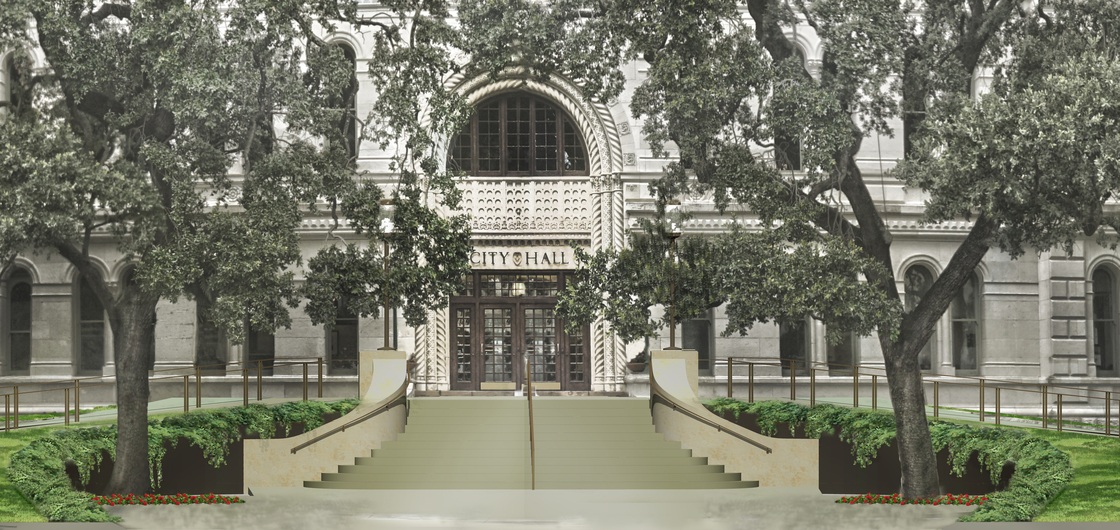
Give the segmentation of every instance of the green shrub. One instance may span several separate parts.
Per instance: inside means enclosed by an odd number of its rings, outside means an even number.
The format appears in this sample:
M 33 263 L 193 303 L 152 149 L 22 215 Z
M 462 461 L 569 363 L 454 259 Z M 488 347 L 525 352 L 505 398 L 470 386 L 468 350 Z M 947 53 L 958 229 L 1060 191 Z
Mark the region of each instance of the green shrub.
M 929 421 L 933 450 L 948 449 L 951 472 L 957 476 L 963 476 L 969 456 L 976 450 L 982 467 L 988 472 L 993 484 L 998 482 L 1005 462 L 1015 462 L 1016 468 L 1006 490 L 989 494 L 989 501 L 960 521 L 990 522 L 1001 521 L 1030 521 L 1073 479 L 1073 469 L 1068 455 L 1042 439 L 1018 430 L 968 426 L 936 419 Z M 757 413 L 759 425 L 765 435 L 775 434 L 777 422 L 789 423 L 791 428 L 804 422 L 807 436 L 815 438 L 838 427 L 841 440 L 852 444 L 857 465 L 864 467 L 872 461 L 879 447 L 890 443 L 895 437 L 893 412 L 847 408 L 823 403 L 811 408 L 791 402 L 773 401 L 749 403 L 727 398 L 718 398 L 706 403 L 709 409 L 718 414 L 731 411 L 737 419 L 741 413 Z
M 91 521 L 120 521 L 104 511 L 87 493 L 74 490 L 65 469 L 66 463 L 71 460 L 77 466 L 82 484 L 88 484 L 91 470 L 100 464 L 103 449 L 115 460 L 116 426 L 54 431 L 33 441 L 12 456 L 8 472 L 10 481 L 50 521 L 86 522 Z M 149 422 L 149 462 L 153 489 L 162 479 L 161 461 L 165 455 L 165 441 L 174 447 L 182 437 L 201 449 L 211 465 L 219 467 L 225 463 L 229 452 L 229 444 L 240 439 L 240 428 L 259 433 L 263 439 L 273 437 L 276 423 L 304 422 L 309 430 L 322 424 L 321 415 L 327 412 L 346 413 L 356 407 L 360 400 L 350 399 L 331 403 L 311 402 L 293 402 L 274 407 L 253 404 L 246 407 L 200 410 Z

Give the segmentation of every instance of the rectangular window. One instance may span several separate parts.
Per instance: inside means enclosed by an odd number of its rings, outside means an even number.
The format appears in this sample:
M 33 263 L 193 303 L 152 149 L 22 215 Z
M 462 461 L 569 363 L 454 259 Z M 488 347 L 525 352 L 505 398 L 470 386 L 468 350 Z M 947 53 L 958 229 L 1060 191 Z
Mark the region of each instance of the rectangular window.
M 247 330 L 247 355 L 248 367 L 254 374 L 259 365 L 260 367 L 262 376 L 269 376 L 273 375 L 273 366 L 275 355 L 275 337 L 273 333 L 265 331 L 258 331 L 251 328 Z
M 698 368 L 701 370 L 710 370 L 712 354 L 711 347 L 711 322 L 708 320 L 693 319 L 682 322 L 682 347 L 686 350 L 696 350 L 698 353 Z
M 805 320 L 791 322 L 784 322 L 779 325 L 780 341 L 780 357 L 783 376 L 789 376 L 792 367 L 796 360 L 797 376 L 808 375 L 808 368 L 805 362 L 808 358 L 808 327 Z
M 480 296 L 503 297 L 539 297 L 556 296 L 559 289 L 558 275 L 540 274 L 482 274 L 480 280 L 482 287 Z
M 851 332 L 846 332 L 840 343 L 835 345 L 827 344 L 827 358 L 829 375 L 851 375 L 851 367 L 857 365 L 859 342 L 859 336 Z

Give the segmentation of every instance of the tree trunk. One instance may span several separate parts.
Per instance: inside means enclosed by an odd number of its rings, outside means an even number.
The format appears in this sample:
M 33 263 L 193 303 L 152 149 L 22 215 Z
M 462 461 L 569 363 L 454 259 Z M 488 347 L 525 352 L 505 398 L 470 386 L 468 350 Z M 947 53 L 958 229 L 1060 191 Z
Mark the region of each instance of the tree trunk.
M 154 354 L 151 347 L 153 330 L 151 325 L 155 316 L 156 299 L 141 294 L 136 298 L 124 296 L 117 306 L 118 318 L 110 321 L 114 335 L 114 352 L 116 363 L 118 425 L 114 468 L 105 493 L 126 494 L 131 493 L 140 494 L 149 492 L 150 478 L 148 458 L 148 403 L 149 399 L 148 366 L 150 356 Z
M 907 351 L 902 343 L 889 343 L 889 337 L 881 336 L 880 341 L 883 347 L 890 397 L 893 406 L 896 429 L 896 442 L 901 468 L 900 493 L 904 499 L 930 498 L 939 495 L 939 480 L 925 408 L 926 403 L 918 362 L 920 347 L 912 351 Z

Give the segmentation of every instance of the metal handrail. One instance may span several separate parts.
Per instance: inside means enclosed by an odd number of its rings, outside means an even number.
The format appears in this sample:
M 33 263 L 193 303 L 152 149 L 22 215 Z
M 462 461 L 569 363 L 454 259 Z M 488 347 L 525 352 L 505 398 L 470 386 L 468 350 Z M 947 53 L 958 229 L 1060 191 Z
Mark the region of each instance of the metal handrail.
M 346 428 L 365 421 L 386 411 L 396 406 L 405 405 L 407 414 L 407 390 L 409 383 L 406 375 L 406 380 L 402 386 L 390 400 L 391 401 L 361 416 L 312 439 L 296 446 L 291 449 L 291 454 L 295 454 L 300 450 L 340 432 L 344 432 Z
M 202 377 L 216 377 L 213 372 L 222 371 L 227 376 L 231 373 L 242 372 L 244 389 L 244 404 L 248 406 L 248 375 L 249 367 L 230 369 L 232 365 L 256 365 L 257 375 L 257 401 L 263 400 L 262 370 L 268 362 L 271 368 L 303 365 L 303 399 L 307 400 L 309 379 L 308 374 L 310 364 L 318 364 L 318 397 L 323 398 L 324 363 L 337 362 L 354 362 L 360 359 L 326 359 L 319 357 L 286 357 L 247 361 L 235 361 L 206 365 L 186 366 L 156 370 L 149 370 L 148 382 L 184 378 L 184 411 L 189 411 L 189 380 L 192 375 L 196 378 L 195 403 L 196 408 L 201 408 L 201 387 Z M 4 430 L 19 429 L 19 396 L 27 394 L 62 391 L 64 402 L 62 407 L 65 414 L 64 422 L 69 422 L 70 399 L 69 390 L 73 389 L 75 422 L 80 421 L 80 390 L 96 387 L 117 385 L 117 375 L 91 376 L 60 380 L 40 381 L 9 385 L 0 385 L 0 390 L 11 389 L 4 394 L 6 403 L 4 419 Z M 45 386 L 46 384 L 55 388 L 42 388 L 34 390 L 25 390 L 30 386 Z M 156 373 L 189 371 L 185 374 L 171 374 L 155 376 Z M 409 361 L 409 368 L 415 363 Z M 9 407 L 14 404 L 14 411 Z
M 1112 436 L 1111 409 L 1114 401 L 1120 401 L 1111 395 L 1115 392 L 1110 391 L 1036 383 L 1022 382 L 967 376 L 921 372 L 922 382 L 931 382 L 933 386 L 933 417 L 939 417 L 939 386 L 943 384 L 979 388 L 979 421 L 984 422 L 986 411 L 984 395 L 987 389 L 995 389 L 995 424 L 1001 424 L 1001 390 L 1042 394 L 1042 405 L 1041 420 L 1043 429 L 1048 429 L 1049 418 L 1049 396 L 1055 396 L 1057 408 L 1056 428 L 1060 432 L 1064 430 L 1062 404 L 1063 397 L 1075 396 L 1090 399 L 1102 399 L 1104 403 L 1104 436 Z M 776 364 L 772 358 L 730 356 L 721 360 L 728 366 L 727 379 L 728 397 L 733 397 L 733 368 L 736 363 L 746 363 L 749 369 L 748 386 L 749 401 L 754 402 L 754 365 L 790 368 L 790 400 L 796 400 L 796 381 L 798 365 L 802 363 L 808 366 L 810 378 L 810 405 L 816 405 L 816 371 L 823 369 L 813 365 L 828 365 L 830 371 L 845 368 L 843 375 L 852 377 L 853 387 L 853 406 L 858 407 L 860 375 L 870 376 L 872 381 L 872 408 L 877 409 L 878 376 L 886 374 L 860 374 L 860 367 L 840 363 L 787 359 L 781 359 Z M 1038 385 L 1041 390 L 992 385 L 993 382 L 1017 386 Z M 1076 394 L 1053 392 L 1056 388 L 1074 390 Z M 885 370 L 881 368 L 864 366 L 864 370 Z M 754 362 L 745 359 L 759 359 L 772 362 Z M 1100 434 L 1093 431 L 1079 431 L 1094 434 Z M 1096 395 L 1104 393 L 1103 397 Z
M 763 450 L 768 454 L 773 453 L 771 448 L 731 430 L 723 429 L 720 425 L 705 418 L 680 405 L 667 395 L 663 393 L 655 381 L 652 360 L 649 365 L 650 393 L 650 407 L 652 408 L 656 399 L 661 399 L 675 411 L 683 413 L 687 417 L 716 428 L 718 432 L 724 432 Z
M 530 441 L 531 457 L 531 489 L 535 490 L 535 442 L 532 397 L 532 380 L 531 363 L 526 355 L 526 385 L 528 400 L 528 414 Z

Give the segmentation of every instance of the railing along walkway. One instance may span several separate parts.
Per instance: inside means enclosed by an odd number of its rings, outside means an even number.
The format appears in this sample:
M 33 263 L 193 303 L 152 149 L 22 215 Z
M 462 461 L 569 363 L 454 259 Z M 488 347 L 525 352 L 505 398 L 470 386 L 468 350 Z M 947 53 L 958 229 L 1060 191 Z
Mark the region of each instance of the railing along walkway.
M 250 371 L 255 371 L 256 401 L 263 401 L 263 386 L 266 380 L 275 381 L 274 377 L 286 377 L 277 375 L 264 375 L 264 370 L 295 366 L 302 366 L 302 400 L 308 400 L 310 379 L 309 374 L 311 364 L 317 366 L 316 382 L 318 399 L 323 397 L 324 365 L 328 363 L 357 363 L 358 359 L 293 358 L 287 357 L 163 369 L 149 371 L 149 382 L 183 380 L 183 412 L 190 411 L 191 379 L 193 377 L 195 409 L 203 407 L 202 394 L 203 378 L 223 377 L 222 385 L 229 385 L 228 375 L 241 372 L 243 389 L 242 404 L 248 406 L 250 399 Z M 106 375 L 0 386 L 4 399 L 4 431 L 21 428 L 19 420 L 20 395 L 57 393 L 61 399 L 64 426 L 70 424 L 72 414 L 74 423 L 81 420 L 80 405 L 81 392 L 98 387 L 116 387 L 116 375 Z M 38 422 L 26 427 L 39 427 L 44 423 Z M 410 373 L 414 363 L 410 362 L 407 368 Z M 74 406 L 71 414 L 71 398 Z
M 923 391 L 926 383 L 932 383 L 932 412 L 933 417 L 939 417 L 942 410 L 951 415 L 957 410 L 969 414 L 978 413 L 980 422 L 985 422 L 985 417 L 993 413 L 986 410 L 985 391 L 994 390 L 994 423 L 1000 426 L 1002 418 L 1040 422 L 1042 429 L 1048 429 L 1051 422 L 1049 406 L 1051 396 L 1056 400 L 1056 430 L 1060 432 L 1065 430 L 1090 434 L 1102 434 L 1085 428 L 1091 426 L 1063 420 L 1063 397 L 1076 397 L 1086 401 L 1098 399 L 1103 402 L 1104 436 L 1113 436 L 1111 423 L 1113 403 L 1120 400 L 1112 395 L 1116 392 L 1057 385 L 1019 382 L 987 378 L 939 374 L 922 372 Z M 727 397 L 733 398 L 734 366 L 747 365 L 748 402 L 754 402 L 755 366 L 780 367 L 788 374 L 790 390 L 789 400 L 797 401 L 798 372 L 808 372 L 809 382 L 809 405 L 815 406 L 817 399 L 816 375 L 820 371 L 829 372 L 831 380 L 850 374 L 852 382 L 851 407 L 860 408 L 860 380 L 870 376 L 871 390 L 871 409 L 878 409 L 878 397 L 879 377 L 886 378 L 885 369 L 876 367 L 862 367 L 844 364 L 785 359 L 747 357 L 729 357 L 715 362 L 727 366 Z M 1017 415 L 1001 414 L 1001 394 L 1006 391 L 1039 394 L 1041 399 L 1039 416 L 1022 418 Z M 953 385 L 977 388 L 979 393 L 977 410 L 942 407 L 940 403 L 940 385 Z M 1023 386 L 1034 386 L 1039 389 L 1015 388 L 1006 385 Z M 1073 390 L 1077 393 L 1064 393 L 1059 390 Z M 1067 429 L 1066 424 L 1082 428 Z M 955 419 L 970 419 L 965 416 Z

